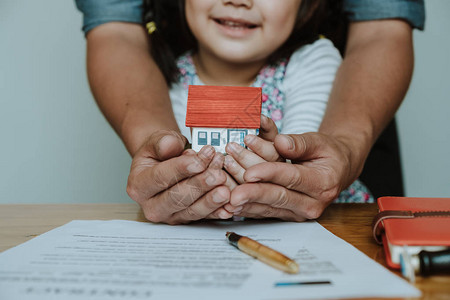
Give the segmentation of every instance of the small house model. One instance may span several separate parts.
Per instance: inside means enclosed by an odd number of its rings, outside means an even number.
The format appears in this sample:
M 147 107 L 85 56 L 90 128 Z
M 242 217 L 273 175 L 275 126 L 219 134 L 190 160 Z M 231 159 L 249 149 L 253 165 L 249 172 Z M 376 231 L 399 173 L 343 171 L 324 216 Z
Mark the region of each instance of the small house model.
M 260 126 L 261 106 L 262 92 L 261 88 L 251 87 L 209 86 L 201 86 L 189 85 L 186 118 L 186 126 L 191 128 L 192 138 L 192 149 L 198 151 L 205 145 L 210 145 L 214 147 L 217 152 L 225 153 L 225 146 L 230 142 L 234 142 L 244 147 L 244 137 L 248 134 L 258 134 Z

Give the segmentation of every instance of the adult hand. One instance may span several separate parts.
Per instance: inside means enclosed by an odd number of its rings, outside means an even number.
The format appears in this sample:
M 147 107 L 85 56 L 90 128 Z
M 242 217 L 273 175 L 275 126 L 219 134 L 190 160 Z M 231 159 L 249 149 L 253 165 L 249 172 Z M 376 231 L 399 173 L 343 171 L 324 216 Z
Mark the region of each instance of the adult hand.
M 222 169 L 224 160 L 223 155 L 215 152 L 213 147 L 207 145 L 198 153 L 192 150 L 183 151 L 187 139 L 175 131 L 158 131 L 152 134 L 135 154 L 133 158 L 127 186 L 127 193 L 135 201 L 140 204 L 146 218 L 153 222 L 162 222 L 172 224 L 179 224 L 206 218 L 218 218 L 227 219 L 233 215 L 226 211 L 221 207 L 229 201 L 230 191 L 228 187 L 223 185 L 227 179 L 225 173 Z
M 292 164 L 277 162 L 267 162 L 255 165 L 247 169 L 243 177 L 247 183 L 237 187 L 232 191 L 230 205 L 237 208 L 238 216 L 257 218 L 266 218 L 270 217 L 293 221 L 301 221 L 318 218 L 326 207 L 338 196 L 340 192 L 355 180 L 359 174 L 351 169 L 350 163 L 351 159 L 351 152 L 348 146 L 344 142 L 332 137 L 318 133 L 306 133 L 299 135 L 278 135 L 274 142 L 275 147 L 282 157 L 292 160 Z

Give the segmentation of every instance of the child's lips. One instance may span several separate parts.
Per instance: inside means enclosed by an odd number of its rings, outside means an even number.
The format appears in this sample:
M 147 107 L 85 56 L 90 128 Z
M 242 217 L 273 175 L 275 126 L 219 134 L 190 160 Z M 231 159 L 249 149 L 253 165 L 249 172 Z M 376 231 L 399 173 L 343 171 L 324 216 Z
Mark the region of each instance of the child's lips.
M 250 29 L 255 28 L 259 25 L 257 25 L 251 22 L 244 20 L 228 18 L 217 18 L 213 20 L 221 25 L 233 28 L 248 28 Z
M 213 18 L 214 22 L 218 25 L 222 32 L 231 37 L 239 38 L 244 37 L 252 33 L 256 29 L 260 27 L 260 26 L 254 23 L 250 22 L 246 20 L 229 18 Z

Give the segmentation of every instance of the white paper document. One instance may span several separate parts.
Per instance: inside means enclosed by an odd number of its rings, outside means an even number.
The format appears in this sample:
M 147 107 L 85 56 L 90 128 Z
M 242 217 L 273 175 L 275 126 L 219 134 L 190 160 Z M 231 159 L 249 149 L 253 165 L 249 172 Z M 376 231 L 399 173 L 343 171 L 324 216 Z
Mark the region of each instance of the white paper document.
M 315 222 L 298 223 L 267 221 L 222 222 L 218 221 L 176 226 L 129 221 L 73 221 L 0 254 L 0 300 L 74 299 L 78 300 L 145 299 L 296 299 L 371 297 L 409 297 L 420 296 L 420 291 L 390 272 L 346 242 L 335 236 Z M 226 241 L 225 234 L 228 230 L 252 238 L 296 260 L 300 267 L 300 273 L 295 275 L 287 274 L 268 266 L 233 247 Z

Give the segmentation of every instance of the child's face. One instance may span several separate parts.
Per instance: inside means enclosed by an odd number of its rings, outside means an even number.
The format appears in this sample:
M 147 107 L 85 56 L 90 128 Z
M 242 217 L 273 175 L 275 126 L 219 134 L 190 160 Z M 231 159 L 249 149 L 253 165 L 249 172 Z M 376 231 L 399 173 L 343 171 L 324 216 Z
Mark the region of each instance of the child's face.
M 199 53 L 205 52 L 227 62 L 236 63 L 246 63 L 263 61 L 283 44 L 292 32 L 301 1 L 302 0 L 186 0 L 186 18 L 190 28 L 198 42 Z

